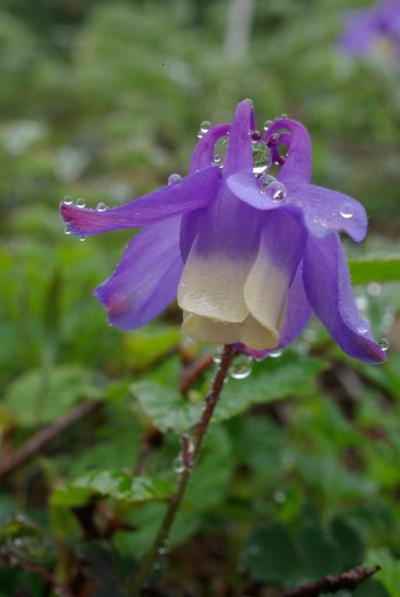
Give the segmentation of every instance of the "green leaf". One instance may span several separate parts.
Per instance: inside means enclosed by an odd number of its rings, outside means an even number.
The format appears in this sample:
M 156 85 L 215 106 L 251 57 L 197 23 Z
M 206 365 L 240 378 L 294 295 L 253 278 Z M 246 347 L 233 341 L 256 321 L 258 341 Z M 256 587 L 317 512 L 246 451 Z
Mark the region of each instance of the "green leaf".
M 5 398 L 5 402 L 14 414 L 19 424 L 26 427 L 49 423 L 63 416 L 76 404 L 85 399 L 101 398 L 102 394 L 100 388 L 96 386 L 94 373 L 77 366 L 58 366 L 56 367 L 32 370 L 22 375 L 9 385 Z
M 371 566 L 378 565 L 382 568 L 374 577 L 375 579 L 380 581 L 385 588 L 389 593 L 391 597 L 398 597 L 400 584 L 400 560 L 395 558 L 388 548 L 384 547 L 376 550 L 369 550 L 367 558 L 367 564 Z
M 231 380 L 224 387 L 221 399 L 217 406 L 212 422 L 216 423 L 227 420 L 242 413 L 253 404 L 260 404 L 292 396 L 298 397 L 311 392 L 315 389 L 315 380 L 317 376 L 324 368 L 325 364 L 322 360 L 310 357 L 305 359 L 293 353 L 288 352 L 279 359 L 267 359 L 263 362 L 255 363 L 251 376 L 243 381 Z M 132 385 L 131 390 L 133 394 L 138 400 L 143 411 L 153 425 L 162 431 L 172 430 L 180 432 L 188 429 L 197 422 L 203 406 L 202 402 L 194 402 L 178 393 L 175 388 L 167 387 L 148 380 L 143 380 Z
M 201 412 L 201 404 L 191 402 L 180 394 L 175 389 L 164 386 L 149 380 L 144 380 L 131 385 L 131 391 L 138 400 L 143 411 L 153 425 L 163 432 L 173 430 L 179 433 L 190 428 L 198 419 Z
M 301 572 L 302 566 L 300 557 L 292 538 L 286 526 L 278 522 L 272 521 L 256 527 L 252 530 L 248 539 L 244 557 L 244 566 L 249 572 L 252 579 L 258 582 L 276 582 L 285 586 L 296 581 Z
M 353 284 L 367 284 L 371 282 L 383 282 L 400 281 L 400 256 L 393 256 L 391 257 L 384 257 L 372 259 L 353 259 L 349 260 L 350 271 Z
M 70 507 L 84 504 L 93 495 L 99 495 L 107 497 L 111 497 L 118 500 L 132 503 L 136 503 L 154 500 L 165 500 L 172 494 L 175 484 L 171 481 L 148 477 L 131 477 L 122 471 L 116 470 L 100 470 L 98 471 L 92 471 L 81 476 L 71 483 L 63 487 L 56 490 L 53 494 L 51 500 L 52 505 L 57 506 L 66 506 Z
M 317 523 L 307 523 L 302 525 L 298 537 L 299 550 L 305 563 L 305 570 L 310 580 L 316 580 L 330 573 L 336 572 L 336 555 L 334 547 L 329 537 L 323 528 Z
M 338 561 L 339 573 L 353 568 L 362 564 L 364 555 L 364 544 L 359 534 L 344 518 L 337 516 L 332 522 L 330 526 L 330 532 L 335 545 Z
M 135 332 L 127 337 L 125 343 L 125 348 L 127 356 L 135 369 L 144 369 L 161 357 L 166 354 L 179 344 L 180 336 L 180 331 L 178 327 L 154 325 L 153 324 Z

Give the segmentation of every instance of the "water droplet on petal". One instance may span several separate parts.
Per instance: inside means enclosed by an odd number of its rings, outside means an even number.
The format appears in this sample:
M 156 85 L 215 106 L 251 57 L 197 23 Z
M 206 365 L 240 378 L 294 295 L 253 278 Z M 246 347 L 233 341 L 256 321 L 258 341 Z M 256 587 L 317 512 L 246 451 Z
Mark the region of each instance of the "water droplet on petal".
M 67 205 L 71 205 L 73 202 L 73 200 L 71 196 L 68 195 L 64 197 L 63 202 L 63 203 Z
M 369 331 L 369 323 L 367 322 L 362 322 L 358 325 L 357 326 L 357 331 L 361 334 L 367 334 Z
M 177 173 L 172 173 L 168 178 L 168 185 L 173 185 L 181 181 L 182 180 L 182 176 L 181 175 Z
M 81 198 L 78 198 L 76 202 L 76 206 L 79 208 L 84 208 L 86 205 L 85 200 Z
M 198 131 L 197 136 L 198 139 L 202 139 L 203 137 L 203 133 L 200 131 Z
M 220 163 L 222 159 L 220 155 L 219 154 L 215 154 L 213 158 L 213 162 L 217 164 L 219 164 Z
M 344 219 L 348 219 L 352 218 L 354 214 L 353 215 L 352 206 L 349 204 L 344 204 L 340 210 L 340 214 Z
M 67 224 L 64 228 L 64 233 L 67 235 L 71 235 L 72 233 L 72 232 L 69 226 Z
M 386 338 L 382 338 L 379 342 L 379 344 L 382 350 L 385 352 L 389 350 L 390 344 L 389 340 Z
M 281 350 L 274 350 L 269 353 L 268 356 L 272 358 L 278 358 L 282 356 L 283 351 Z
M 107 210 L 107 205 L 103 202 L 99 202 L 96 207 L 96 210 L 99 212 L 103 212 Z
M 252 370 L 253 360 L 252 358 L 245 355 L 241 355 L 236 358 L 229 371 L 229 374 L 232 379 L 239 380 L 245 379 L 250 376 Z
M 273 121 L 271 120 L 266 120 L 263 125 L 264 132 L 265 130 L 266 132 L 273 123 Z
M 282 114 L 281 114 L 279 118 L 282 119 L 288 119 L 288 114 L 284 113 Z
M 200 132 L 203 134 L 207 133 L 211 128 L 212 127 L 212 123 L 210 121 L 206 120 L 205 120 L 201 122 L 200 127 Z
M 275 201 L 281 201 L 285 200 L 286 196 L 286 187 L 274 177 L 269 175 L 266 175 L 260 178 L 260 189 L 261 193 L 268 195 Z
M 79 239 L 82 243 L 83 242 L 85 241 L 87 237 L 84 235 L 83 235 L 79 237 Z

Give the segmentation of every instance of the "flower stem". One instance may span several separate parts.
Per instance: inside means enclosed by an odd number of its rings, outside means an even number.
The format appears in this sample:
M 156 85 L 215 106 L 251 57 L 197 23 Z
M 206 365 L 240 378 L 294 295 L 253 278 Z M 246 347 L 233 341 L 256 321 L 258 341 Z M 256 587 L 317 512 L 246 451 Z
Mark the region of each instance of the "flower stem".
M 194 443 L 191 448 L 189 437 L 185 432 L 182 436 L 182 445 L 180 457 L 182 464 L 182 469 L 175 493 L 170 502 L 159 531 L 152 547 L 140 570 L 135 583 L 133 595 L 139 595 L 141 587 L 143 586 L 151 572 L 157 559 L 164 548 L 185 493 L 190 479 L 193 467 L 196 461 L 213 413 L 220 397 L 223 386 L 232 360 L 235 353 L 235 348 L 230 345 L 225 345 L 222 357 L 209 392 L 205 400 L 205 404 L 199 421 L 195 427 L 194 438 Z

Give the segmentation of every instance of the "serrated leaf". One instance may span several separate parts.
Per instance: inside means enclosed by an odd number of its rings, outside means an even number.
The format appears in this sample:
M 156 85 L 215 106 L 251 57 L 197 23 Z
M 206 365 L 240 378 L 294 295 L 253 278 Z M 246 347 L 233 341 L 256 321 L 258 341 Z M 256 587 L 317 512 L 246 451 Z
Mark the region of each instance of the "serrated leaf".
M 315 378 L 324 369 L 325 364 L 322 360 L 310 357 L 302 358 L 292 353 L 288 353 L 279 359 L 267 359 L 263 362 L 255 363 L 251 376 L 244 381 L 232 380 L 224 386 L 222 396 L 218 404 L 211 423 L 222 422 L 240 414 L 252 405 L 260 404 L 294 395 L 297 397 L 306 394 L 315 389 Z M 135 383 L 131 387 L 132 394 L 138 399 L 142 409 L 153 425 L 162 431 L 172 430 L 179 432 L 186 430 L 196 423 L 201 413 L 203 402 L 193 402 L 179 394 L 175 388 L 167 387 L 148 380 Z
M 285 586 L 289 583 L 296 581 L 300 574 L 302 569 L 302 565 L 300 557 L 292 538 L 286 526 L 278 522 L 272 521 L 256 527 L 251 531 L 244 556 L 244 566 L 249 572 L 252 579 L 258 582 L 276 582 Z
M 52 498 L 52 505 L 63 506 L 74 506 L 81 505 L 87 501 L 92 495 L 100 495 L 106 497 L 111 497 L 118 500 L 134 503 L 144 502 L 151 500 L 163 500 L 168 498 L 172 493 L 174 489 L 174 482 L 166 480 L 142 476 L 133 478 L 123 471 L 117 470 L 96 470 L 85 474 L 79 477 L 74 481 L 55 491 Z
M 367 284 L 371 282 L 383 282 L 400 281 L 400 256 L 393 256 L 391 257 L 384 257 L 372 259 L 353 259 L 349 260 L 350 271 L 353 284 Z
M 388 548 L 383 547 L 383 548 L 368 551 L 367 564 L 371 566 L 379 565 L 382 569 L 375 575 L 375 579 L 380 581 L 385 588 L 389 593 L 391 597 L 396 597 L 399 595 L 400 579 L 400 560 L 395 558 Z

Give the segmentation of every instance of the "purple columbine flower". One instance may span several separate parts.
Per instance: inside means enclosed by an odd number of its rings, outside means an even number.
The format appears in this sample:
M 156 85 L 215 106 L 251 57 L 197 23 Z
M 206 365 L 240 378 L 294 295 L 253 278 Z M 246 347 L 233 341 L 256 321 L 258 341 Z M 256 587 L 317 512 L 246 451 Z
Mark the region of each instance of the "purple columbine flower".
M 339 41 L 339 46 L 346 52 L 351 54 L 364 53 L 370 48 L 372 44 L 380 39 L 385 39 L 392 42 L 394 46 L 396 56 L 400 56 L 400 0 L 384 0 L 378 4 L 357 12 L 349 17 L 343 34 Z
M 367 228 L 367 216 L 362 206 L 355 200 L 341 193 L 311 184 L 311 142 L 307 130 L 298 122 L 285 118 L 276 119 L 262 136 L 256 132 L 252 103 L 245 100 L 238 104 L 232 123 L 213 126 L 199 141 L 192 156 L 189 175 L 144 197 L 105 211 L 97 211 L 62 203 L 61 210 L 64 220 L 75 235 L 92 235 L 123 228 L 144 227 L 128 246 L 113 275 L 96 289 L 95 294 L 107 310 L 110 322 L 124 331 L 137 329 L 157 317 L 176 296 L 184 316 L 183 329 L 196 339 L 224 344 L 238 343 L 246 353 L 266 354 L 273 349 L 284 347 L 300 335 L 313 312 L 317 315 L 331 335 L 346 353 L 370 364 L 385 361 L 385 353 L 369 332 L 369 325 L 358 313 L 353 297 L 346 259 L 338 232 L 346 232 L 357 242 L 363 241 Z M 271 160 L 282 165 L 277 179 L 261 172 L 253 163 L 253 139 L 270 150 Z M 215 145 L 223 136 L 229 140 L 224 164 L 215 165 Z M 283 143 L 287 148 L 287 158 L 283 159 L 278 151 Z

